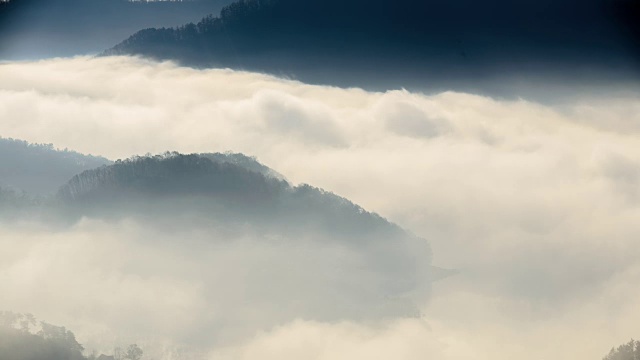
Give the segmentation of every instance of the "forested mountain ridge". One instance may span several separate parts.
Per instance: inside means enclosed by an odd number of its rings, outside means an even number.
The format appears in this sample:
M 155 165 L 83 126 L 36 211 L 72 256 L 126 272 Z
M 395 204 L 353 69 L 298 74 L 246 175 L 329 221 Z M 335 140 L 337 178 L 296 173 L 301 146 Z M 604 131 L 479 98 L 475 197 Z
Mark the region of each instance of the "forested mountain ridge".
M 274 293 L 254 287 L 261 294 L 254 300 L 274 313 L 264 324 L 272 324 L 298 317 L 324 321 L 350 319 L 383 318 L 391 316 L 414 317 L 420 313 L 414 300 L 428 296 L 432 282 L 442 277 L 431 268 L 432 257 L 429 242 L 408 232 L 377 214 L 366 210 L 345 198 L 306 184 L 293 186 L 280 175 L 252 158 L 239 154 L 173 154 L 138 156 L 82 172 L 72 178 L 53 196 L 19 215 L 32 222 L 37 214 L 46 225 L 67 229 L 84 220 L 110 225 L 129 221 L 139 227 L 163 234 L 159 239 L 146 238 L 139 240 L 152 246 L 172 246 L 189 253 L 191 246 L 208 249 L 231 244 L 238 246 L 250 242 L 251 246 L 273 249 L 271 255 L 279 258 L 277 266 L 261 270 L 255 273 L 287 277 L 291 272 L 300 271 L 297 257 L 304 256 L 317 263 L 318 269 L 303 276 L 293 276 L 289 291 Z M 290 303 L 287 309 L 274 309 L 275 304 Z M 0 214 L 3 221 L 11 220 L 9 215 Z M 341 294 L 334 293 L 336 288 L 343 289 Z M 322 255 L 335 253 L 337 257 Z M 209 256 L 216 258 L 215 250 Z
M 283 228 L 288 231 L 313 233 L 317 231 L 330 234 L 335 237 L 362 237 L 373 238 L 405 236 L 400 228 L 374 213 L 370 213 L 346 199 L 309 185 L 292 186 L 277 173 L 253 159 L 240 154 L 192 154 L 166 153 L 162 155 L 138 157 L 117 161 L 111 165 L 85 171 L 75 176 L 57 192 L 57 199 L 71 209 L 93 212 L 102 212 L 113 206 L 120 214 L 153 212 L 157 216 L 172 216 L 176 213 L 191 214 L 193 218 L 238 223 L 249 222 L 260 227 Z
M 276 171 L 262 164 L 253 157 L 238 153 L 225 152 L 227 153 L 201 153 L 197 155 L 209 159 L 214 162 L 235 164 L 248 170 L 259 173 L 265 176 L 282 180 L 286 180 L 284 176 Z
M 138 156 L 114 162 L 104 158 L 81 154 L 73 151 L 56 149 L 50 144 L 34 144 L 12 139 L 0 139 L 0 209 L 4 217 L 26 216 L 37 213 L 80 216 L 92 214 L 98 216 L 128 216 L 142 213 L 157 216 L 173 216 L 178 212 L 206 222 L 210 220 L 235 223 L 249 222 L 261 228 L 282 228 L 286 231 L 331 234 L 336 237 L 354 237 L 362 239 L 405 237 L 405 232 L 379 215 L 367 211 L 344 198 L 307 184 L 293 186 L 280 174 L 251 157 L 235 153 L 208 153 L 187 155 L 171 152 L 153 156 Z
M 636 64 L 640 59 L 638 37 L 638 2 L 634 0 L 542 1 L 523 1 L 515 2 L 504 0 L 479 1 L 357 0 L 342 1 L 332 0 L 239 0 L 223 8 L 218 17 L 208 16 L 196 24 L 192 23 L 175 28 L 151 28 L 142 30 L 104 53 L 108 55 L 135 54 L 161 59 L 173 59 L 188 65 L 227 67 L 296 75 L 303 81 L 317 82 L 329 75 L 328 82 L 346 82 L 376 70 L 376 79 L 401 82 L 417 74 L 428 75 L 430 79 L 438 79 L 438 74 L 444 71 L 443 77 L 474 77 L 512 70 L 546 68 L 550 71 L 575 68 L 579 65 L 609 68 L 623 64 Z
M 169 152 L 161 155 L 151 156 L 138 156 L 128 159 L 116 161 L 112 166 L 91 169 L 75 176 L 65 185 L 59 191 L 60 196 L 69 199 L 90 196 L 91 192 L 113 187 L 120 191 L 131 189 L 153 192 L 161 196 L 163 191 L 170 192 L 197 191 L 202 190 L 223 191 L 225 186 L 243 186 L 239 181 L 242 177 L 271 178 L 279 180 L 271 169 L 242 154 L 194 154 L 186 155 Z M 197 183 L 183 183 L 208 174 L 212 174 L 209 180 L 217 182 Z M 170 180 L 176 182 L 169 185 Z
M 57 149 L 51 144 L 35 144 L 9 138 L 0 138 L 0 186 L 26 192 L 33 195 L 50 195 L 77 173 L 111 163 L 103 157 L 88 155 L 84 155 L 74 151 Z

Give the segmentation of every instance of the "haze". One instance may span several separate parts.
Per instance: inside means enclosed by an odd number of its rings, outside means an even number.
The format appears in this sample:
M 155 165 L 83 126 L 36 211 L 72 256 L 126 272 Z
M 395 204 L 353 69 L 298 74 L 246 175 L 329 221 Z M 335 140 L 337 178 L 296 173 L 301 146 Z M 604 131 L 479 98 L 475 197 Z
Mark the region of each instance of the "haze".
M 639 0 L 445 0 L 205 0 L 144 2 L 119 0 L 0 0 L 0 360 L 513 360 L 638 360 L 640 311 L 640 11 Z
M 370 358 L 506 359 L 577 358 L 596 357 L 634 334 L 639 313 L 636 300 L 640 266 L 636 241 L 640 228 L 640 165 L 638 92 L 612 98 L 585 96 L 553 107 L 523 100 L 507 101 L 454 92 L 429 95 L 399 91 L 379 93 L 309 85 L 258 74 L 225 70 L 197 70 L 125 57 L 81 58 L 2 64 L 0 74 L 3 80 L 0 101 L 0 134 L 37 143 L 44 142 L 115 160 L 136 154 L 157 153 L 170 149 L 186 153 L 234 150 L 254 156 L 294 183 L 310 183 L 349 198 L 369 210 L 376 211 L 430 242 L 436 264 L 460 270 L 460 274 L 436 284 L 431 298 L 417 304 L 421 316 L 362 320 L 326 321 L 295 317 L 274 323 L 257 319 L 278 318 L 278 309 L 257 307 L 248 321 L 232 313 L 241 299 L 223 295 L 218 306 L 206 293 L 210 290 L 233 294 L 234 284 L 252 284 L 237 269 L 259 268 L 261 263 L 281 263 L 280 258 L 302 258 L 298 275 L 312 283 L 320 268 L 335 269 L 332 246 L 253 245 L 251 238 L 229 242 L 209 257 L 198 246 L 200 234 L 181 235 L 179 244 L 169 235 L 127 218 L 111 223 L 88 219 L 64 229 L 55 231 L 30 223 L 2 228 L 2 308 L 31 313 L 74 329 L 83 345 L 107 351 L 114 342 L 143 341 L 151 354 L 175 359 L 177 348 L 211 358 L 257 359 L 306 357 L 311 359 Z M 232 326 L 215 327 L 217 309 L 231 318 Z M 202 277 L 205 262 L 209 270 L 213 278 Z M 349 266 L 349 258 L 341 258 L 340 267 Z M 282 286 L 268 290 L 277 297 Z M 153 248 L 144 239 L 155 239 Z

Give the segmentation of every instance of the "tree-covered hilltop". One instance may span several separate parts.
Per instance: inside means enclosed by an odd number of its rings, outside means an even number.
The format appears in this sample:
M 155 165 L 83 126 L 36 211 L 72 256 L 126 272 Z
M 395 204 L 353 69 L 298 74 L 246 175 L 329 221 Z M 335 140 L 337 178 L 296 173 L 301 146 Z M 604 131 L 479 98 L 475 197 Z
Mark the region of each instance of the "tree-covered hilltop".
M 251 224 L 261 229 L 278 229 L 284 231 L 331 234 L 332 237 L 366 238 L 390 238 L 407 235 L 400 228 L 374 213 L 369 212 L 342 197 L 307 184 L 292 186 L 278 173 L 250 158 L 240 154 L 194 154 L 186 155 L 173 152 L 154 156 L 135 157 L 117 161 L 111 165 L 89 170 L 75 176 L 58 191 L 57 199 L 73 212 L 79 211 L 83 214 L 116 214 L 121 217 L 136 214 L 157 217 L 175 217 L 176 213 L 191 219 L 202 219 L 202 223 Z
M 217 154 L 209 155 L 166 153 L 162 155 L 137 157 L 117 161 L 113 164 L 84 172 L 74 177 L 57 193 L 60 212 L 72 218 L 132 219 L 169 232 L 177 232 L 187 229 L 205 229 L 213 242 L 249 237 L 260 243 L 268 244 L 274 239 L 281 243 L 297 246 L 304 244 L 322 244 L 326 246 L 338 246 L 357 253 L 362 263 L 360 270 L 378 274 L 375 296 L 371 296 L 369 307 L 362 304 L 353 314 L 337 312 L 348 318 L 361 316 L 371 312 L 415 314 L 413 304 L 403 304 L 396 309 L 387 308 L 388 298 L 412 291 L 428 294 L 431 282 L 440 277 L 431 267 L 431 251 L 428 241 L 417 237 L 377 214 L 366 210 L 343 197 L 307 184 L 293 186 L 256 161 L 238 154 Z M 341 282 L 357 285 L 357 277 L 345 274 Z
M 128 197 L 130 192 L 159 196 L 176 194 L 201 193 L 222 194 L 228 192 L 232 195 L 241 195 L 252 196 L 264 191 L 271 191 L 266 188 L 276 188 L 287 182 L 276 176 L 272 170 L 249 157 L 239 154 L 195 154 L 185 155 L 174 152 L 168 152 L 160 155 L 137 156 L 123 160 L 118 160 L 110 166 L 101 167 L 85 171 L 75 176 L 59 190 L 58 197 L 65 201 L 90 201 L 87 199 L 102 199 L 105 192 L 111 198 L 118 193 L 126 193 Z M 256 193 L 253 194 L 245 193 L 245 189 Z
M 633 58 L 640 59 L 634 32 L 639 28 L 637 0 L 589 0 L 578 3 L 571 0 L 514 1 L 506 0 L 477 1 L 405 0 L 239 0 L 222 9 L 219 16 L 208 16 L 197 23 L 191 23 L 175 28 L 151 28 L 142 30 L 104 53 L 108 55 L 133 54 L 162 59 L 173 59 L 188 65 L 205 66 L 218 66 L 296 75 L 304 81 L 337 83 L 367 74 L 379 80 L 410 80 L 417 74 L 428 75 L 433 81 L 442 71 L 441 77 L 482 76 L 496 72 L 543 67 L 575 69 L 577 64 L 612 68 Z
M 24 191 L 33 195 L 46 195 L 55 193 L 57 189 L 68 181 L 73 176 L 85 170 L 91 169 L 111 163 L 110 161 L 102 157 L 81 154 L 67 149 L 57 149 L 51 144 L 35 144 L 20 140 L 0 137 L 0 186 L 20 191 Z
M 307 184 L 293 186 L 279 173 L 243 154 L 225 153 L 181 154 L 173 152 L 154 156 L 138 156 L 113 163 L 105 158 L 90 156 L 67 150 L 57 150 L 50 144 L 34 144 L 12 139 L 0 139 L 0 214 L 4 220 L 37 215 L 40 220 L 69 216 L 71 220 L 85 216 L 112 217 L 141 216 L 154 219 L 175 217 L 198 224 L 224 224 L 229 228 L 249 222 L 258 231 L 283 231 L 292 234 L 297 233 L 330 235 L 332 239 L 347 238 L 368 241 L 410 236 L 397 226 L 378 215 L 367 211 L 347 199 Z M 54 197 L 41 196 L 53 192 Z
M 207 158 L 214 162 L 235 164 L 248 170 L 259 173 L 267 177 L 285 180 L 284 176 L 276 171 L 258 162 L 254 157 L 250 157 L 240 153 L 234 153 L 229 152 L 225 153 L 202 153 L 197 155 Z
M 174 246 L 190 254 L 192 247 L 205 249 L 203 263 L 216 259 L 215 252 L 208 252 L 221 246 L 244 246 L 249 243 L 258 248 L 277 249 L 278 263 L 273 269 L 262 269 L 258 273 L 271 277 L 287 276 L 291 272 L 304 271 L 297 262 L 306 259 L 330 270 L 311 271 L 304 277 L 293 276 L 291 288 L 281 293 L 254 289 L 258 292 L 251 306 L 263 306 L 274 314 L 262 320 L 269 325 L 299 317 L 324 321 L 418 315 L 417 303 L 429 295 L 432 281 L 441 277 L 431 266 L 431 250 L 428 242 L 408 232 L 377 214 L 366 210 L 343 197 L 307 184 L 293 186 L 281 175 L 250 157 L 240 154 L 181 154 L 173 152 L 159 155 L 137 156 L 85 171 L 71 178 L 55 195 L 21 212 L 16 207 L 0 213 L 0 222 L 17 223 L 10 218 L 19 216 L 31 223 L 36 219 L 46 226 L 69 228 L 84 219 L 109 225 L 130 222 L 137 227 L 162 235 L 138 240 L 146 246 Z M 273 304 L 288 303 L 287 310 L 273 309 Z M 286 255 L 290 250 L 301 259 L 290 259 Z M 339 256 L 322 256 L 325 252 Z M 243 315 L 234 312 L 230 317 Z

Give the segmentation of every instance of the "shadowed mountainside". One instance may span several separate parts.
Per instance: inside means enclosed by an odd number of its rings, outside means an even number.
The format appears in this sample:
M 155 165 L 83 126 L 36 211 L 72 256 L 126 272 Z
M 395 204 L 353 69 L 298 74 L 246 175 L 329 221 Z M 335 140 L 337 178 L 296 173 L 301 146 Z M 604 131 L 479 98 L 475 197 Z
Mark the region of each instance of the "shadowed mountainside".
M 106 52 L 107 55 L 135 54 L 160 59 L 173 59 L 187 65 L 202 66 L 218 66 L 260 71 L 293 76 L 305 81 L 338 85 L 386 87 L 427 85 L 446 88 L 462 82 L 468 84 L 497 76 L 506 77 L 510 75 L 560 77 L 559 81 L 580 75 L 591 81 L 605 80 L 612 74 L 628 76 L 630 72 L 636 76 L 639 57 L 638 28 L 638 0 L 528 1 L 489 0 L 485 1 L 347 0 L 239 0 L 223 8 L 219 17 L 208 16 L 196 24 L 192 23 L 176 28 L 153 28 L 142 30 Z
M 258 226 L 265 232 L 285 229 L 299 233 L 313 233 L 317 231 L 331 234 L 331 238 L 342 237 L 363 240 L 390 238 L 404 234 L 402 230 L 376 214 L 368 212 L 344 198 L 308 185 L 292 186 L 274 171 L 252 159 L 240 154 L 190 154 L 166 153 L 162 155 L 138 157 L 116 162 L 112 165 L 86 171 L 74 177 L 58 191 L 57 198 L 74 211 L 81 209 L 82 213 L 95 213 L 106 214 L 109 208 L 118 216 L 125 216 L 133 213 L 172 217 L 176 213 L 189 214 L 192 219 L 201 218 L 205 224 L 215 220 L 228 223 L 243 224 L 247 222 Z

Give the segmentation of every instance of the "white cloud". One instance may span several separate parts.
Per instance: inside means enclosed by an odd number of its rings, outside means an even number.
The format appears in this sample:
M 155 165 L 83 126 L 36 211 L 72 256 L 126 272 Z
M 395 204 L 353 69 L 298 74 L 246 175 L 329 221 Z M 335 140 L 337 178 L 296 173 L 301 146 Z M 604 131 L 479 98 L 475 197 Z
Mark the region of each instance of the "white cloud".
M 638 93 L 616 98 L 572 96 L 569 102 L 553 106 L 520 100 L 508 101 L 461 93 L 427 95 L 398 91 L 379 93 L 307 85 L 256 74 L 223 70 L 197 70 L 127 58 L 76 58 L 0 65 L 0 135 L 116 158 L 174 150 L 183 152 L 238 151 L 254 156 L 295 182 L 305 182 L 331 190 L 387 217 L 431 241 L 436 263 L 461 269 L 461 275 L 440 285 L 433 302 L 425 307 L 426 320 L 400 321 L 382 329 L 363 324 L 322 324 L 298 320 L 211 356 L 253 359 L 262 354 L 284 359 L 306 349 L 313 359 L 339 358 L 343 352 L 356 358 L 396 351 L 411 359 L 425 352 L 439 359 L 535 359 L 597 357 L 616 344 L 637 335 L 638 306 L 636 285 L 640 279 L 640 247 L 636 246 L 640 228 L 640 163 Z M 29 284 L 38 268 L 25 261 L 8 276 L 16 287 Z M 164 299 L 155 305 L 178 309 L 204 306 L 178 297 Z M 198 292 L 198 288 L 179 283 L 162 284 L 186 294 Z M 153 296 L 154 281 L 143 283 Z M 430 338 L 424 349 L 417 339 Z M 425 321 L 433 327 L 423 328 L 420 321 Z M 135 289 L 136 278 L 128 284 Z

